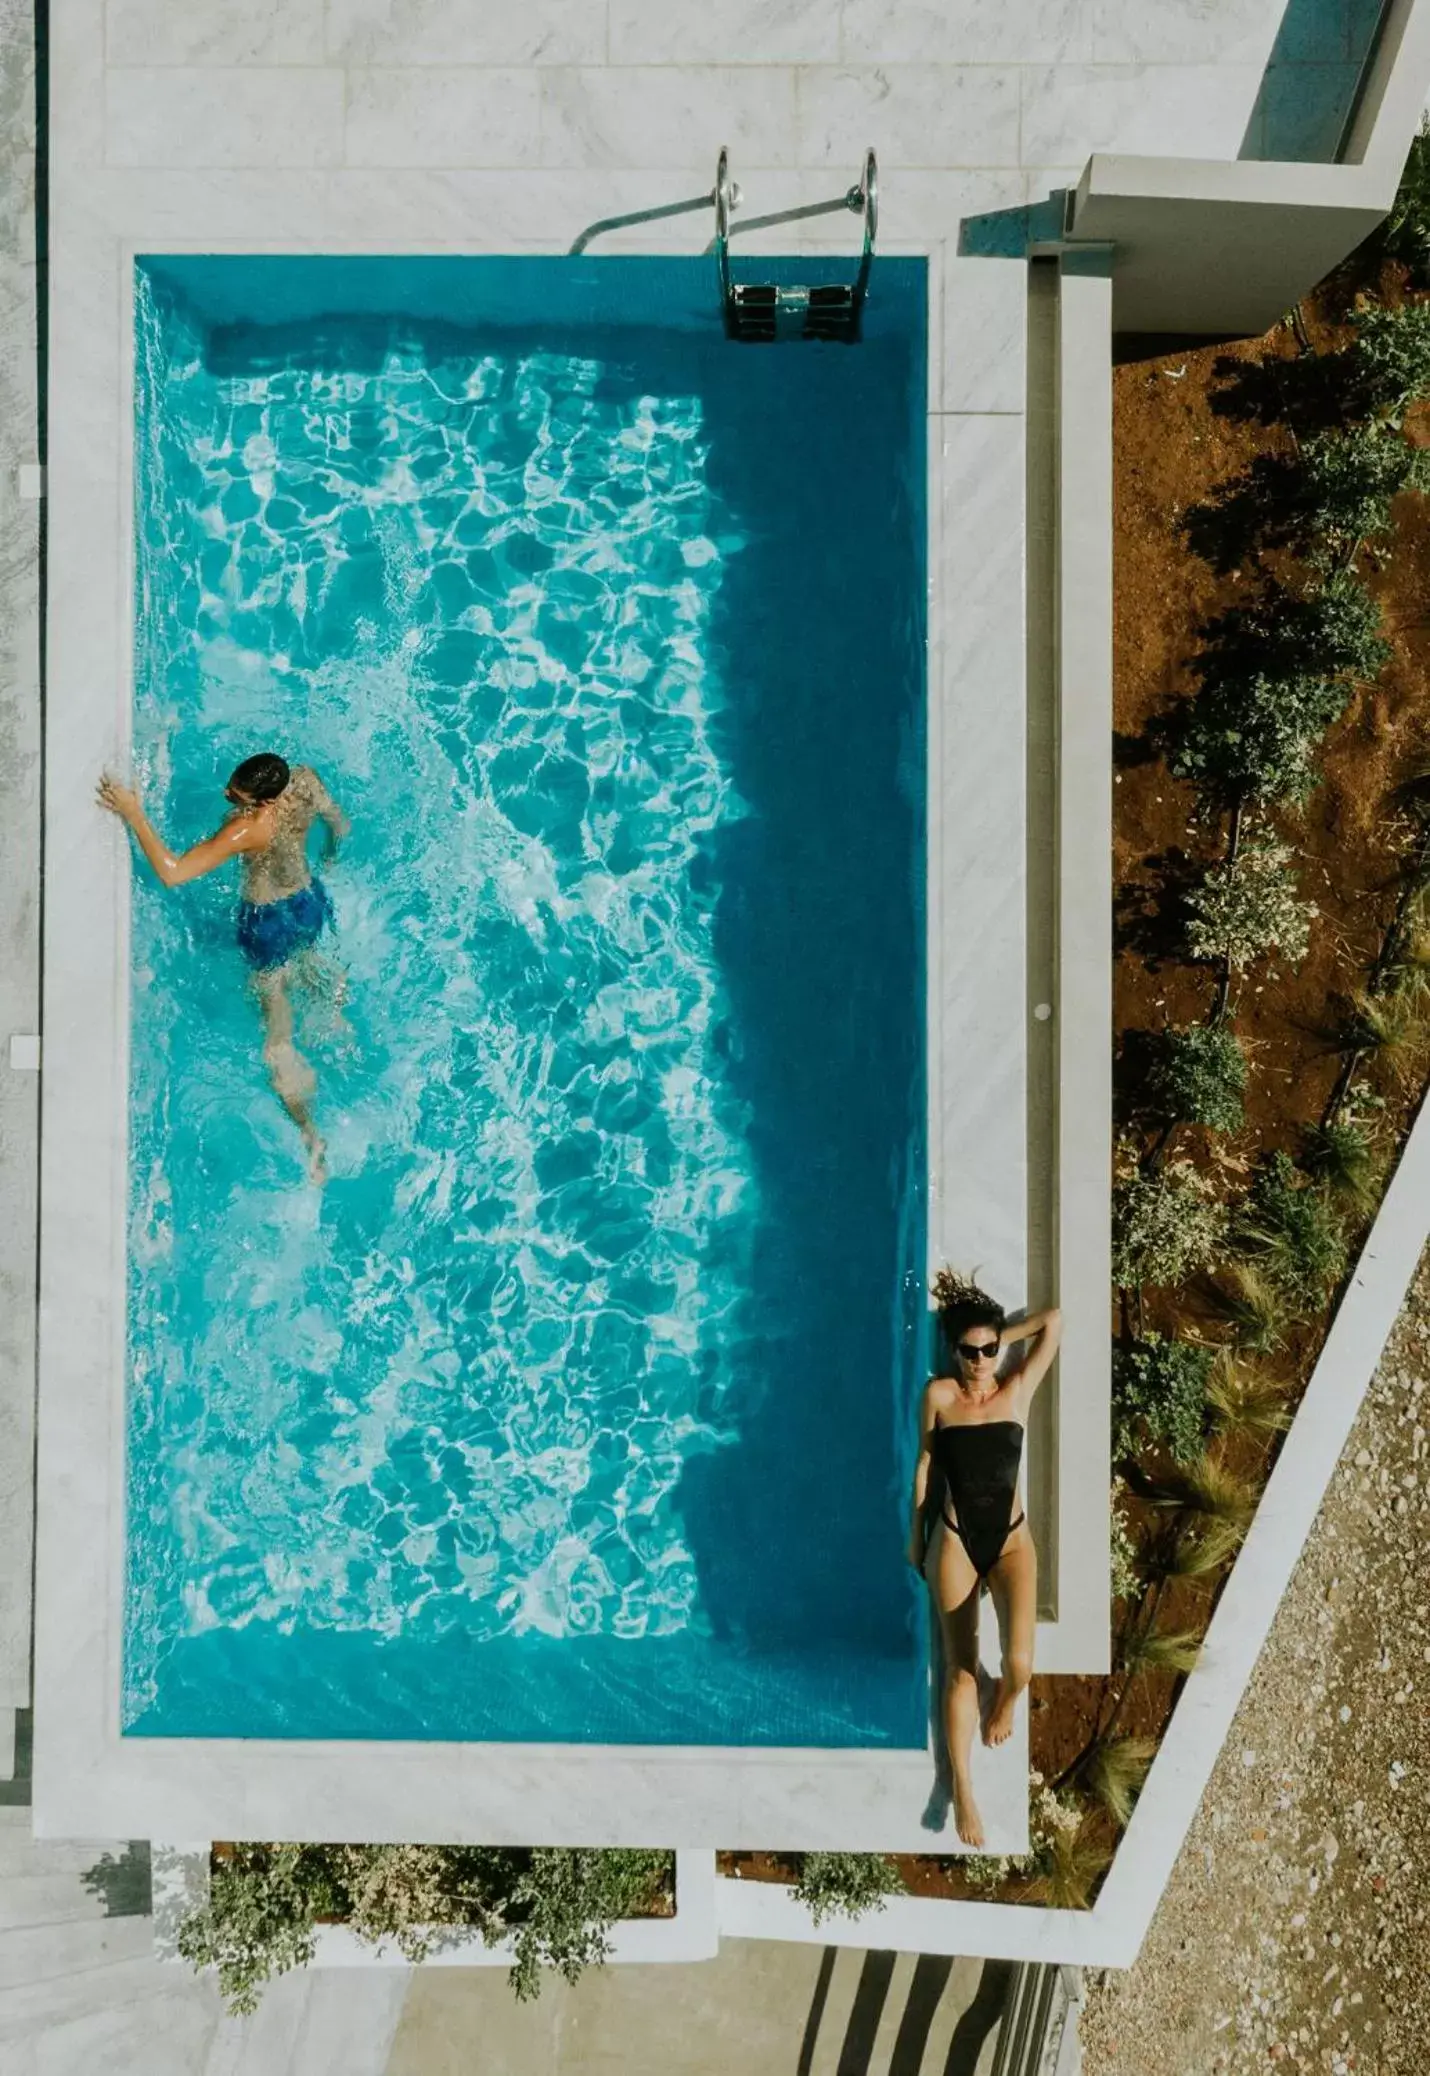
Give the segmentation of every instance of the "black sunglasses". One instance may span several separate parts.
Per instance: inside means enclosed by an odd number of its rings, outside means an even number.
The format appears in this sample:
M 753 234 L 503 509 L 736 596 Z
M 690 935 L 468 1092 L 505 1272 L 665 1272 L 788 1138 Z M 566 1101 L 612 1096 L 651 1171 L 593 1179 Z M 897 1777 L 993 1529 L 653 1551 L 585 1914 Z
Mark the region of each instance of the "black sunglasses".
M 960 1356 L 971 1362 L 983 1357 L 994 1358 L 999 1353 L 1000 1342 L 996 1340 L 989 1343 L 975 1343 L 961 1342 L 957 1344 L 957 1351 Z

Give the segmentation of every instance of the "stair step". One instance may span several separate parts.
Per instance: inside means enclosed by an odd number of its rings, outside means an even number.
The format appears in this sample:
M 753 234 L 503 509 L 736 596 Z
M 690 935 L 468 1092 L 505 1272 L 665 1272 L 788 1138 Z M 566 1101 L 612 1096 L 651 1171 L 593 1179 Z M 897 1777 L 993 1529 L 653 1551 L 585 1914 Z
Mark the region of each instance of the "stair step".
M 30 1829 L 31 1811 L 22 1807 L 0 1807 L 0 1876 L 63 1873 L 81 1874 L 98 1863 L 105 1854 L 120 1858 L 127 1849 L 127 1843 L 110 1840 L 58 1840 L 36 1839 Z
M 201 2076 L 286 2076 L 302 2067 L 294 2060 L 310 1993 L 309 1970 L 278 1978 L 266 1987 L 258 2010 L 249 2017 L 220 2016 L 212 2036 Z
M 74 1872 L 47 1873 L 0 1875 L 0 1931 L 46 1926 L 73 1920 L 90 1920 L 105 1915 L 104 1897 L 89 1892 Z
M 311 1971 L 309 1998 L 291 2076 L 384 2076 L 411 1974 L 401 1967 L 356 1971 L 330 1969 Z M 255 2069 L 252 2076 L 269 2076 Z
M 132 2076 L 193 2076 L 202 2069 L 216 2022 L 216 2001 L 194 1984 L 156 1993 L 122 2008 L 106 2007 L 72 2015 L 67 2008 L 6 2042 L 4 2062 L 6 2076 Z
M 9 2071 L 8 2044 L 33 2032 L 95 2012 L 114 2013 L 171 1992 L 173 1977 L 170 1965 L 145 1957 L 125 1958 L 78 1973 L 25 1980 L 0 1990 L 0 2050 L 0 2066 Z
M 153 1921 L 146 1917 L 101 1917 L 94 1919 L 0 1931 L 0 1992 L 57 1978 L 106 1968 L 117 1962 L 153 1956 Z

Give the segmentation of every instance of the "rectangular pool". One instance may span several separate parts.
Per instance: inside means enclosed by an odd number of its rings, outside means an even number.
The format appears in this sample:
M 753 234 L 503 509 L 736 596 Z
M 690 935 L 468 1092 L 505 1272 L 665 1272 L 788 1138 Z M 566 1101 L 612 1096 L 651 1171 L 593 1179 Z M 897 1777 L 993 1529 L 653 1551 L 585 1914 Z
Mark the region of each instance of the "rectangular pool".
M 721 334 L 712 260 L 162 258 L 137 265 L 135 772 L 155 821 L 180 846 L 215 828 L 229 771 L 258 749 L 314 766 L 353 822 L 325 876 L 337 921 L 298 1009 L 330 1179 L 315 1187 L 267 1075 L 226 872 L 168 893 L 137 867 L 132 911 L 125 1724 L 127 1734 L 922 1748 L 928 1730 L 923 1598 L 901 1557 L 925 1326 L 925 262 L 878 260 L 861 345 L 735 346 Z M 768 279 L 843 278 L 809 261 L 742 265 Z

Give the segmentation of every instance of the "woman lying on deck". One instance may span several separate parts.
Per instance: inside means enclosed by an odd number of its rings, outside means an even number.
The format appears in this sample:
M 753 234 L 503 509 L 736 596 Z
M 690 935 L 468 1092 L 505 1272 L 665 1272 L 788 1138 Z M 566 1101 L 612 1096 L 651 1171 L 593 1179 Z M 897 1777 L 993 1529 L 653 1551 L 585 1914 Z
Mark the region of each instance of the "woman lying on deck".
M 970 1757 L 979 1711 L 979 1604 L 985 1585 L 992 1596 L 999 1626 L 1002 1671 L 982 1729 L 986 1745 L 1003 1743 L 1012 1732 L 1015 1705 L 1031 1679 L 1036 1610 L 1036 1552 L 1018 1487 L 1030 1402 L 1056 1355 L 1062 1327 L 1059 1310 L 1047 1307 L 1010 1326 L 1001 1307 L 976 1285 L 945 1269 L 934 1279 L 933 1292 L 951 1374 L 933 1377 L 924 1392 L 908 1554 L 910 1563 L 926 1577 L 939 1607 L 944 1649 L 943 1721 L 953 1785 L 955 1821 L 960 1838 L 975 1849 L 984 1846 L 983 1826 L 971 1788 Z M 1000 1378 L 997 1365 L 1005 1346 L 1027 1341 L 1034 1344 L 1022 1361 Z M 943 1498 L 929 1529 L 931 1471 L 941 1473 Z

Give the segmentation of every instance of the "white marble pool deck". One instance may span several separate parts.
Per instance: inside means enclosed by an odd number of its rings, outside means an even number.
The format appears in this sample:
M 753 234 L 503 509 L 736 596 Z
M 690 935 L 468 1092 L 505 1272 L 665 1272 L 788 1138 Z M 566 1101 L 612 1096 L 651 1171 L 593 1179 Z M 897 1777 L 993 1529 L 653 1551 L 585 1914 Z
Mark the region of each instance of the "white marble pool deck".
M 853 181 L 868 143 L 881 157 L 881 250 L 928 254 L 931 275 L 930 438 L 935 1164 L 931 1255 L 974 1265 L 1013 1304 L 1049 1295 L 1029 1288 L 1029 1043 L 1027 903 L 1026 488 L 1027 209 L 1074 180 L 1094 149 L 1231 159 L 1266 146 L 1268 61 L 1319 108 L 1346 83 L 1364 10 L 1332 0 L 1287 44 L 1283 0 L 959 0 L 959 4 L 766 4 L 702 9 L 652 0 L 60 0 L 52 15 L 47 897 L 37 1669 L 36 1828 L 52 1834 L 319 1837 L 918 1848 L 931 1776 L 927 1755 L 129 1742 L 119 1737 L 128 862 L 90 802 L 99 768 L 126 757 L 130 700 L 130 279 L 134 254 L 153 251 L 560 252 L 595 221 L 705 193 L 722 143 L 744 191 L 735 252 L 854 248 L 854 218 L 817 214 L 742 232 L 741 223 L 829 200 Z M 1015 1849 L 1025 1836 L 1025 1723 L 1011 1744 L 979 1760 L 991 1847 Z M 625 228 L 593 243 L 592 251 L 699 251 L 712 230 L 703 212 Z

